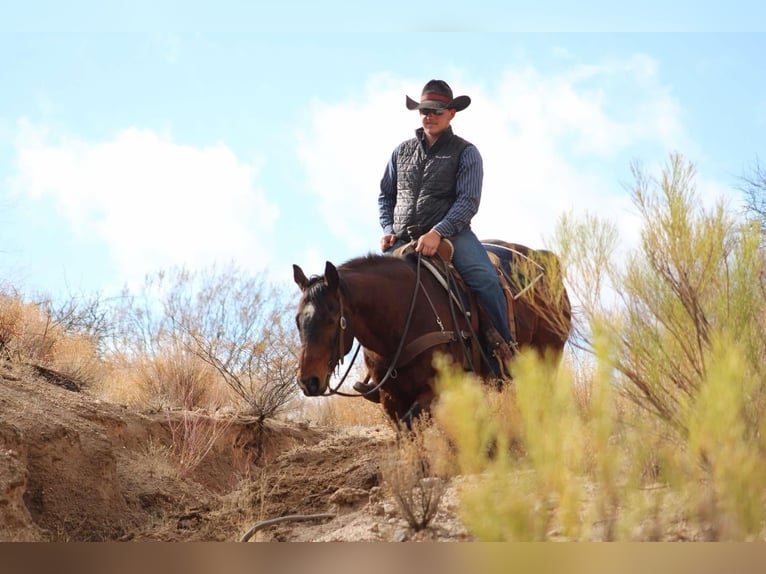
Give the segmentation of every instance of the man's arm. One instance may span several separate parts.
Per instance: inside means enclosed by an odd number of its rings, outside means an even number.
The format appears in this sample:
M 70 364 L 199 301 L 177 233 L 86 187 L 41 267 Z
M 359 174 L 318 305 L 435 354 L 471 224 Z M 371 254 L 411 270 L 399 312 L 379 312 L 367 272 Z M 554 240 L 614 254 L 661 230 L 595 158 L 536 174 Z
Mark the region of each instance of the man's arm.
M 463 151 L 460 157 L 456 177 L 456 200 L 442 220 L 434 226 L 434 230 L 444 237 L 449 237 L 455 235 L 469 226 L 472 219 L 477 213 L 481 197 L 483 177 L 483 160 L 477 148 L 473 145 L 469 145 Z
M 394 233 L 393 228 L 393 215 L 396 202 L 396 165 L 399 147 L 397 146 L 389 160 L 380 183 L 380 191 L 378 199 L 379 215 L 379 220 L 384 234 L 389 235 Z

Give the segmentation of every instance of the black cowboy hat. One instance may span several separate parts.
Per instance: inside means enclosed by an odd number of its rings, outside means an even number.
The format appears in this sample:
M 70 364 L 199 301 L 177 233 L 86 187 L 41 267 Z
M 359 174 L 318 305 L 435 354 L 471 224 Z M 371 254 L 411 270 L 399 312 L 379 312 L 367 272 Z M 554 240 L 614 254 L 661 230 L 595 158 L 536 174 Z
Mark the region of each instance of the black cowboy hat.
M 453 109 L 460 111 L 466 108 L 470 105 L 471 101 L 470 97 L 463 95 L 453 98 L 453 94 L 451 89 L 447 83 L 441 80 L 431 80 L 425 84 L 422 91 L 420 103 L 406 95 L 406 105 L 409 110 L 425 109 Z

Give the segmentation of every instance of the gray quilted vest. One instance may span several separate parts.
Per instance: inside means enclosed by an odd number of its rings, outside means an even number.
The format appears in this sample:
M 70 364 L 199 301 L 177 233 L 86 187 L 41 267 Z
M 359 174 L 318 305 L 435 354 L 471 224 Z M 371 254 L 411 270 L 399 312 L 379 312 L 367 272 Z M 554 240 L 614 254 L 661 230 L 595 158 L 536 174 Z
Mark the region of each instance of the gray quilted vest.
M 463 151 L 470 143 L 454 134 L 449 126 L 441 135 L 435 144 L 427 152 L 421 142 L 423 135 L 422 127 L 416 131 L 417 137 L 407 141 L 400 145 L 397 156 L 397 197 L 395 206 L 393 228 L 398 238 L 406 240 L 415 240 L 442 220 L 456 199 L 456 176 L 460 157 Z

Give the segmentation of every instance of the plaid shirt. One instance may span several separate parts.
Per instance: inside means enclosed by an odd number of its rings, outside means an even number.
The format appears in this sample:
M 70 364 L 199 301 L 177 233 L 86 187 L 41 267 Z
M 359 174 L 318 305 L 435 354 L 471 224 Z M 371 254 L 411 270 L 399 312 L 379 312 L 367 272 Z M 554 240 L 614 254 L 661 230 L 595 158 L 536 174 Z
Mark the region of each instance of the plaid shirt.
M 452 206 L 442 220 L 433 227 L 442 237 L 450 237 L 469 227 L 473 217 L 477 212 L 480 204 L 483 175 L 483 164 L 481 156 L 477 148 L 470 143 L 464 150 L 459 159 L 458 170 L 456 176 L 456 199 Z M 396 202 L 396 172 L 397 158 L 400 146 L 396 146 L 384 172 L 380 185 L 380 192 L 378 200 L 379 212 L 379 220 L 385 234 L 393 234 L 393 215 Z

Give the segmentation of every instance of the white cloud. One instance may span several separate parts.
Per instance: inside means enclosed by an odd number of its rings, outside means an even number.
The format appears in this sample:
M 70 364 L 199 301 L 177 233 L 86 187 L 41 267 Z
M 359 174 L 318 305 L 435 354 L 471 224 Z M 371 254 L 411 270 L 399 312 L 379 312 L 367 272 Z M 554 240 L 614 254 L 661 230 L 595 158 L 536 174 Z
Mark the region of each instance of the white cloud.
M 132 128 L 121 131 L 112 140 L 94 143 L 67 136 L 54 137 L 43 128 L 21 119 L 18 126 L 17 147 L 17 174 L 10 183 L 17 198 L 54 202 L 58 213 L 68 221 L 77 233 L 106 243 L 125 281 L 135 281 L 148 272 L 172 265 L 186 265 L 193 268 L 234 260 L 246 267 L 261 269 L 268 263 L 278 210 L 256 185 L 257 167 L 239 160 L 224 144 L 200 148 L 175 143 L 167 136 L 150 131 Z
M 380 182 L 386 163 L 396 144 L 414 133 L 416 126 L 405 110 L 405 90 L 411 87 L 404 80 L 383 76 L 376 76 L 370 80 L 363 95 L 351 101 L 336 103 L 315 102 L 312 107 L 311 123 L 307 131 L 299 133 L 298 156 L 303 163 L 310 192 L 320 199 L 320 216 L 327 222 L 329 230 L 346 243 L 352 252 L 359 254 L 376 248 L 380 230 L 378 222 L 377 203 Z
M 656 63 L 643 55 L 623 61 L 612 61 L 591 65 L 574 65 L 563 71 L 547 75 L 532 67 L 512 68 L 495 81 L 476 84 L 465 80 L 465 73 L 454 71 L 462 84 L 451 84 L 456 93 L 472 96 L 471 108 L 458 114 L 453 122 L 455 132 L 477 145 L 484 159 L 485 177 L 481 208 L 472 225 L 480 237 L 495 237 L 539 247 L 551 233 L 561 213 L 589 211 L 615 219 L 620 227 L 637 225 L 623 182 L 630 179 L 630 160 L 636 157 L 664 160 L 668 153 L 688 144 L 680 120 L 679 105 L 660 82 Z M 404 93 L 417 97 L 423 82 L 378 75 L 370 80 L 365 93 L 350 101 L 316 104 L 311 125 L 301 136 L 300 156 L 305 165 L 311 190 L 318 197 L 327 226 L 358 252 L 375 248 L 380 231 L 377 220 L 378 183 L 386 161 L 396 144 L 411 136 L 420 119 L 404 109 Z

